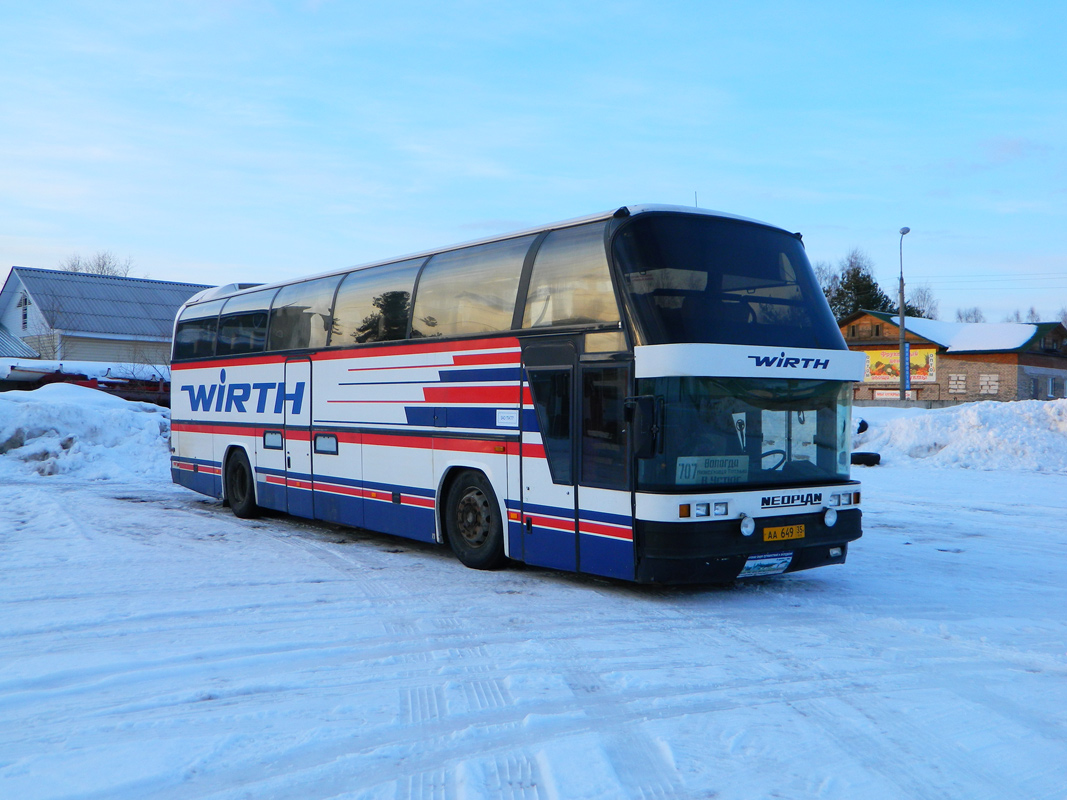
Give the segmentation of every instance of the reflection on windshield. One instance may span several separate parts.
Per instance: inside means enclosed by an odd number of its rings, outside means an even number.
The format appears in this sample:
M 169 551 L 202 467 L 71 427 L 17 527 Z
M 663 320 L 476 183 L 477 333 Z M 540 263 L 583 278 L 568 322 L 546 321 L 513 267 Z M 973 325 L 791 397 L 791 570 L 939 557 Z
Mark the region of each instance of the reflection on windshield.
M 761 225 L 703 215 L 648 215 L 637 217 L 617 232 L 611 248 L 646 344 L 689 342 L 740 344 L 780 344 L 787 341 L 791 346 L 842 350 L 847 348 L 813 273 L 799 238 Z
M 851 415 L 851 388 L 843 382 L 690 377 L 640 379 L 638 393 L 655 395 L 662 408 L 662 441 L 656 456 L 638 461 L 638 488 L 649 491 L 779 485 L 847 479 L 849 474 L 849 422 Z

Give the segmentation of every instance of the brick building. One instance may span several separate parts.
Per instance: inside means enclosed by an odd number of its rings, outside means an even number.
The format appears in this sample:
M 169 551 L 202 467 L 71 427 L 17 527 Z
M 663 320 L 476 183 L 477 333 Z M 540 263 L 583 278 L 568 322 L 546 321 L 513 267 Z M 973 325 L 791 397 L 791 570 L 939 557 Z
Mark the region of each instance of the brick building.
M 991 399 L 1003 400 L 1063 398 L 1067 389 L 1067 330 L 1062 323 L 952 323 L 905 316 L 905 338 L 910 348 L 911 388 L 908 399 L 946 403 Z M 899 317 L 883 312 L 858 311 L 843 320 L 839 326 L 849 348 L 867 354 L 867 363 L 864 381 L 855 387 L 855 400 L 897 399 L 900 391 Z

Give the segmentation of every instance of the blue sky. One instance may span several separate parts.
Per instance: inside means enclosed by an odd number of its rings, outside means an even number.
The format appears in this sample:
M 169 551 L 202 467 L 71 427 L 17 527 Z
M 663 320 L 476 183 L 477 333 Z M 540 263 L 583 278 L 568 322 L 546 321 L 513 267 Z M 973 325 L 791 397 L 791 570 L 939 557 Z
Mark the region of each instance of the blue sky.
M 281 280 L 636 203 L 693 204 L 760 219 L 803 233 L 811 260 L 836 262 L 855 246 L 872 257 L 882 288 L 895 297 L 901 225 L 913 228 L 904 241 L 905 281 L 930 284 L 948 321 L 959 307 L 980 306 L 989 322 L 1034 305 L 1045 320 L 1067 305 L 1067 8 L 1063 3 L 915 3 L 537 2 L 226 2 L 37 2 L 0 10 L 0 264 L 54 268 L 67 256 L 106 250 L 135 262 L 134 275 L 209 283 Z

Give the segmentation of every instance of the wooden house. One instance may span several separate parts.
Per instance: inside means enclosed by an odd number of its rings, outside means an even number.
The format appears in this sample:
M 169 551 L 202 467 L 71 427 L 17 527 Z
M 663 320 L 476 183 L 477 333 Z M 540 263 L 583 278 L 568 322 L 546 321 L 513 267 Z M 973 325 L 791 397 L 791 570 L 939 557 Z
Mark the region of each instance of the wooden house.
M 203 285 L 20 267 L 12 267 L 0 293 L 0 342 L 11 344 L 2 331 L 21 341 L 28 351 L 46 359 L 73 361 L 102 361 L 118 363 L 169 364 L 174 317 L 184 301 L 194 294 L 208 287 Z
M 991 399 L 1003 400 L 1063 398 L 1067 389 L 1067 330 L 1062 323 L 954 323 L 905 316 L 905 339 L 910 351 L 911 388 L 908 399 L 946 403 Z M 867 359 L 864 381 L 855 388 L 855 400 L 890 400 L 900 398 L 899 317 L 885 312 L 858 311 L 841 321 L 840 328 L 850 349 L 866 353 Z

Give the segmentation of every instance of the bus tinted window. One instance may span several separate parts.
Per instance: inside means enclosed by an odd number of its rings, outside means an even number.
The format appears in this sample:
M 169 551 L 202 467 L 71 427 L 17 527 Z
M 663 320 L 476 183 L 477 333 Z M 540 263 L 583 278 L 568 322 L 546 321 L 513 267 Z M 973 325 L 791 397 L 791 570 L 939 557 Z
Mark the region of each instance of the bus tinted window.
M 535 235 L 440 254 L 433 257 L 425 266 L 419 280 L 412 329 L 412 336 L 445 336 L 486 333 L 511 329 L 518 285 L 524 260 Z
M 180 314 L 176 327 L 172 360 L 211 357 L 214 353 L 218 315 L 224 301 L 219 300 L 186 307 Z
M 523 328 L 534 328 L 547 326 L 618 322 L 620 317 L 610 277 L 604 244 L 604 222 L 556 231 L 548 235 L 538 251 L 533 268 L 523 319 Z
M 620 229 L 613 242 L 613 251 L 647 344 L 690 342 L 773 345 L 833 349 L 846 347 L 823 294 L 815 280 L 800 239 L 785 232 L 747 222 L 699 215 L 651 215 L 638 217 Z
M 412 290 L 417 273 L 425 258 L 355 271 L 345 276 L 338 290 L 334 310 L 333 327 L 328 346 L 334 347 L 373 342 L 398 340 L 406 338 Z
M 272 297 L 277 290 L 272 289 L 231 297 L 225 303 L 219 323 L 216 355 L 232 355 L 253 352 L 260 352 L 264 349 L 267 329 L 268 311 Z
M 331 309 L 335 290 L 340 280 L 340 276 L 333 276 L 290 285 L 280 289 L 271 306 L 268 350 L 279 350 L 300 349 L 326 346 L 327 339 L 332 323 Z

